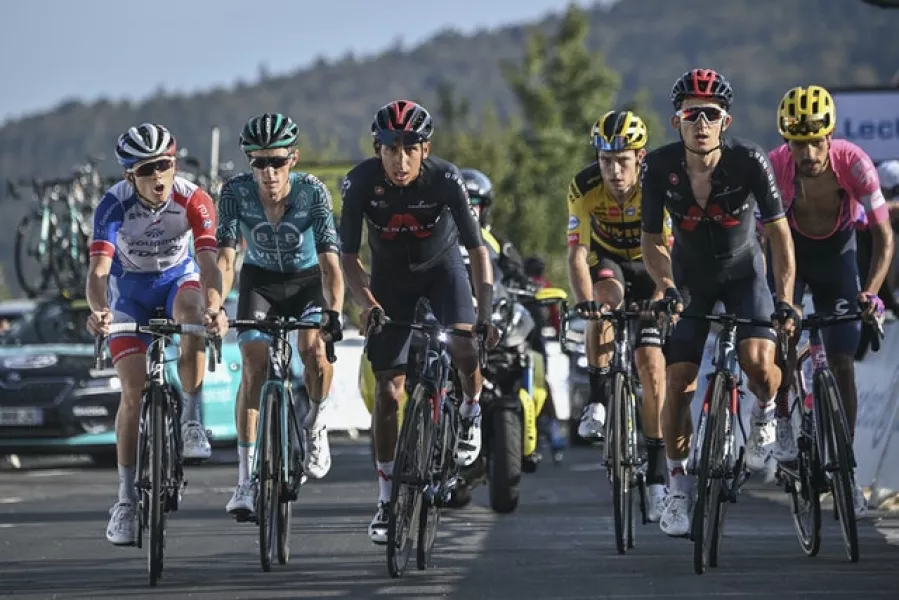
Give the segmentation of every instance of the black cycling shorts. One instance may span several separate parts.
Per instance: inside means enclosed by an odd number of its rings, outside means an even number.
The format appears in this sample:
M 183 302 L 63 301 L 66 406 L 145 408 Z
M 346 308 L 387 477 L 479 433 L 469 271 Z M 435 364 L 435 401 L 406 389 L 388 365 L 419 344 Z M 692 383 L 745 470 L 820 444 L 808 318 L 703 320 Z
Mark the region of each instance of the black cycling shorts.
M 269 316 L 292 317 L 312 322 L 320 322 L 321 312 L 326 305 L 323 293 L 321 273 L 318 267 L 294 273 L 284 273 L 272 271 L 252 265 L 244 264 L 240 272 L 237 319 L 261 319 Z M 259 340 L 267 340 L 268 336 L 257 331 L 238 328 L 240 342 Z
M 371 277 L 371 292 L 392 321 L 411 323 L 415 316 L 415 308 L 419 298 L 423 297 L 429 300 L 435 317 L 443 325 L 467 323 L 474 324 L 475 314 L 471 284 L 465 264 L 460 260 L 451 260 L 424 271 L 402 275 L 388 265 L 373 263 Z M 409 359 L 412 331 L 408 329 L 389 326 L 369 337 L 367 354 L 374 372 L 398 370 L 404 372 Z
M 687 267 L 673 257 L 673 265 L 676 284 L 685 298 L 686 305 L 683 315 L 688 316 L 703 316 L 712 313 L 717 302 L 723 302 L 726 312 L 741 318 L 750 318 L 769 321 L 774 311 L 774 304 L 765 274 L 764 260 L 761 252 L 757 252 L 750 258 L 746 258 L 747 263 L 726 272 L 739 273 L 738 277 L 732 279 L 704 272 L 701 265 L 692 265 L 688 276 Z M 684 362 L 700 365 L 710 326 L 710 322 L 697 319 L 679 319 L 667 341 L 667 365 Z M 737 341 L 752 338 L 758 338 L 777 341 L 772 328 L 737 326 Z
M 643 261 L 629 261 L 623 258 L 602 252 L 595 245 L 588 260 L 590 267 L 591 280 L 594 284 L 605 279 L 614 279 L 620 283 L 623 289 L 627 291 L 626 302 L 640 302 L 652 299 L 656 292 L 656 285 L 646 269 Z M 635 347 L 661 347 L 661 333 L 656 322 L 649 320 L 640 320 L 635 331 Z

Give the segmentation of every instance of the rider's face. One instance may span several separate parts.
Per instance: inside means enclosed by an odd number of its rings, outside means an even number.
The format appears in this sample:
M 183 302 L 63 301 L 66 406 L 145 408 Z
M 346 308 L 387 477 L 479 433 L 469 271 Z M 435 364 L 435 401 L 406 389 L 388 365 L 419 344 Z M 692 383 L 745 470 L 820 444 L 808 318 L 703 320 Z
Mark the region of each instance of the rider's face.
M 732 118 L 722 107 L 712 100 L 705 98 L 688 97 L 683 101 L 680 111 L 670 119 L 672 126 L 680 131 L 681 136 L 688 147 L 700 153 L 712 151 L 720 144 L 720 138 L 723 132 L 730 125 Z
M 633 188 L 637 184 L 640 163 L 646 154 L 645 150 L 634 151 L 629 150 L 610 152 L 602 151 L 598 153 L 598 162 L 604 184 L 609 186 L 611 190 L 617 194 L 624 194 Z
M 173 186 L 176 169 L 176 160 L 171 156 L 153 158 L 137 164 L 125 173 L 141 198 L 152 204 L 157 205 L 164 203 L 168 199 Z
M 378 146 L 378 153 L 387 177 L 394 185 L 401 187 L 407 186 L 419 176 L 423 160 L 430 154 L 430 142 L 424 142 L 404 147 L 399 141 L 396 145 L 382 145 Z
M 822 174 L 828 166 L 828 155 L 831 136 L 826 136 L 820 139 L 804 141 L 789 141 L 788 144 L 790 151 L 800 174 L 807 176 L 817 176 Z
M 289 183 L 290 170 L 296 164 L 298 159 L 296 151 L 285 148 L 256 150 L 248 154 L 248 158 L 253 169 L 254 178 L 260 190 L 266 197 L 277 199 L 285 195 L 284 192 Z

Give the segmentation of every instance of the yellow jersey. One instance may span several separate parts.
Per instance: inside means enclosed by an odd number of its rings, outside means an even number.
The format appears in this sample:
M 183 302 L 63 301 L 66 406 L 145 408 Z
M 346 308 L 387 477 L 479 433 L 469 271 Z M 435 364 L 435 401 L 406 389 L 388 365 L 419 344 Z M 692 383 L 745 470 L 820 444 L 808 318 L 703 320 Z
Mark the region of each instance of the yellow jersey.
M 614 255 L 629 261 L 643 259 L 640 245 L 641 237 L 641 209 L 642 193 L 638 182 L 625 202 L 620 204 L 604 185 L 598 163 L 593 162 L 577 174 L 572 180 L 568 189 L 568 206 L 569 216 L 567 234 L 569 247 L 581 245 L 593 250 Z M 666 218 L 665 235 L 670 235 L 670 219 Z

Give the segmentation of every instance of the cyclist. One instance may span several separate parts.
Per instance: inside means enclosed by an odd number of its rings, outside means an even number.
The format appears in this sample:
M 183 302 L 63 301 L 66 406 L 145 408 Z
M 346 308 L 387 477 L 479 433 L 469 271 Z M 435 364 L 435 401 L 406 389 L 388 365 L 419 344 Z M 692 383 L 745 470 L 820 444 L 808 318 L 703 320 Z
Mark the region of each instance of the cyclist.
M 222 310 L 221 276 L 215 264 L 215 208 L 209 195 L 191 182 L 176 176 L 176 140 L 164 126 L 146 123 L 128 129 L 118 139 L 115 151 L 119 164 L 124 168 L 124 179 L 107 191 L 96 208 L 85 294 L 91 310 L 86 327 L 93 335 L 107 334 L 112 321 L 146 324 L 158 307 L 165 307 L 166 314 L 179 323 L 206 324 L 213 335 L 223 334 L 228 325 Z M 113 507 L 105 536 L 114 545 L 132 545 L 135 540 L 135 466 L 142 391 L 146 381 L 145 354 L 150 337 L 143 334 L 114 334 L 108 340 L 113 363 L 121 384 L 121 398 L 116 418 L 116 439 L 119 479 L 119 499 Z M 208 459 L 212 451 L 200 420 L 203 380 L 206 368 L 204 340 L 187 334 L 182 338 L 179 374 L 184 396 L 181 424 L 182 456 L 187 459 Z M 189 251 L 192 236 L 195 256 Z
M 685 72 L 674 85 L 670 96 L 676 112 L 670 121 L 682 139 L 650 152 L 644 160 L 641 180 L 643 193 L 642 242 L 644 261 L 657 286 L 664 290 L 664 300 L 676 312 L 683 309 L 685 315 L 701 316 L 712 311 L 717 301 L 722 301 L 728 312 L 747 318 L 770 320 L 776 309 L 765 278 L 763 254 L 756 234 L 754 208 L 757 203 L 771 245 L 777 294 L 776 317 L 788 330 L 798 317 L 791 303 L 794 280 L 793 243 L 768 158 L 755 144 L 723 136 L 733 119 L 728 113 L 734 97 L 731 85 L 721 74 L 707 68 Z M 691 521 L 692 479 L 685 474 L 692 433 L 690 404 L 709 327 L 707 322 L 691 319 L 678 320 L 669 340 L 664 428 L 670 495 L 659 523 L 662 531 L 674 537 L 688 534 Z M 775 363 L 775 332 L 768 327 L 740 327 L 738 332 L 740 364 L 756 399 L 746 453 L 747 465 L 754 470 L 763 468 L 774 437 L 773 424 L 774 400 L 782 375 Z M 663 232 L 665 207 L 673 219 L 674 244 L 670 253 Z M 690 298 L 685 303 L 681 291 Z
M 816 311 L 839 314 L 856 311 L 861 305 L 867 317 L 882 318 L 885 306 L 877 294 L 889 271 L 893 254 L 893 237 L 888 208 L 882 193 L 877 172 L 870 158 L 856 144 L 832 137 L 836 124 L 835 103 L 826 88 L 814 86 L 790 88 L 781 100 L 778 111 L 778 130 L 786 143 L 771 151 L 769 157 L 782 195 L 795 249 L 796 283 L 793 300 L 798 305 L 807 286 L 811 290 Z M 854 355 L 859 343 L 861 328 L 858 321 L 827 328 L 823 333 L 825 347 L 843 402 L 850 431 L 854 435 L 857 404 L 854 370 Z M 795 460 L 797 452 L 788 406 L 786 401 L 779 403 L 775 458 L 784 461 Z M 870 266 L 864 286 L 860 287 L 856 250 L 856 215 L 863 208 L 872 241 Z M 860 515 L 866 509 L 863 490 L 856 484 L 854 498 L 855 512 Z
M 603 115 L 591 128 L 591 138 L 597 159 L 575 175 L 568 188 L 568 271 L 571 288 L 575 297 L 575 311 L 586 318 L 605 310 L 621 307 L 624 303 L 626 284 L 630 285 L 630 299 L 640 302 L 662 297 L 642 261 L 640 242 L 641 190 L 638 178 L 640 164 L 646 154 L 647 129 L 642 119 L 632 111 L 611 111 Z M 665 497 L 666 470 L 660 417 L 665 391 L 665 365 L 661 347 L 661 334 L 656 323 L 642 320 L 635 342 L 635 360 L 643 390 L 643 431 L 647 448 L 648 519 L 653 522 L 659 520 Z M 608 321 L 591 320 L 586 327 L 585 347 L 590 369 L 590 400 L 582 414 L 577 434 L 586 439 L 598 439 L 602 434 L 610 392 L 608 375 L 613 352 L 614 328 Z
M 397 434 L 396 406 L 402 399 L 412 332 L 392 327 L 381 327 L 373 309 L 401 322 L 412 321 L 418 297 L 428 297 L 438 320 L 443 324 L 470 329 L 475 321 L 472 288 L 459 248 L 460 241 L 469 251 L 478 311 L 479 330 L 486 332 L 488 347 L 497 344 L 497 332 L 489 323 L 492 305 L 493 277 L 489 257 L 481 239 L 478 224 L 470 208 L 462 177 L 454 165 L 429 155 L 433 128 L 431 116 L 425 108 L 408 100 L 397 100 L 379 108 L 370 127 L 377 156 L 363 161 L 348 173 L 342 185 L 343 206 L 340 230 L 345 274 L 355 297 L 363 307 L 361 322 L 366 332 L 374 324 L 367 349 L 377 383 L 373 426 L 379 482 L 379 508 L 369 527 L 369 537 L 376 543 L 386 543 L 390 485 Z M 460 376 L 464 397 L 460 410 L 464 423 L 455 443 L 454 458 L 461 466 L 468 466 L 478 457 L 481 441 L 479 400 L 482 383 L 475 340 L 455 337 L 450 339 L 450 349 Z M 366 222 L 372 257 L 372 271 L 370 279 L 359 258 L 363 218 Z
M 223 275 L 223 290 L 226 295 L 234 284 L 236 249 L 242 238 L 246 240 L 247 248 L 239 276 L 238 320 L 273 316 L 289 317 L 322 323 L 323 331 L 304 330 L 298 331 L 298 349 L 304 365 L 304 379 L 311 406 L 303 422 L 307 432 L 306 473 L 315 478 L 322 478 L 329 472 L 331 461 L 324 413 L 331 384 L 333 369 L 326 357 L 324 338 L 338 341 L 342 337 L 339 313 L 343 305 L 344 287 L 338 258 L 339 248 L 330 195 L 326 186 L 312 175 L 290 171 L 298 162 L 298 127 L 289 117 L 275 112 L 249 118 L 240 135 L 240 145 L 253 171 L 232 176 L 222 187 L 220 204 L 220 221 L 217 234 L 220 247 L 218 263 Z M 237 400 L 236 420 L 238 435 L 238 484 L 225 510 L 244 520 L 254 512 L 256 490 L 250 479 L 257 428 L 259 401 L 263 384 L 267 378 L 268 353 L 271 341 L 269 335 L 253 330 L 238 330 L 243 369 Z

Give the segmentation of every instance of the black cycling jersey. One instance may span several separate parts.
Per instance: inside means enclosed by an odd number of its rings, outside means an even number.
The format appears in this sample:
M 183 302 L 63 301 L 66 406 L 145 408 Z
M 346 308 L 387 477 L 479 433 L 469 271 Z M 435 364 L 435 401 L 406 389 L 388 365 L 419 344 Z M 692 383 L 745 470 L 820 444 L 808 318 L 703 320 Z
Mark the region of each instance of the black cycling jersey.
M 695 200 L 686 168 L 686 151 L 682 142 L 668 144 L 647 154 L 643 161 L 641 177 L 642 195 L 642 230 L 648 233 L 662 234 L 664 218 L 663 210 L 667 208 L 673 222 L 674 247 L 673 254 L 680 257 L 680 261 L 710 267 L 717 271 L 736 262 L 745 263 L 760 252 L 756 231 L 755 207 L 757 203 L 763 223 L 772 222 L 784 216 L 783 203 L 767 155 L 754 143 L 737 139 L 722 140 L 720 161 L 712 173 L 711 191 L 706 208 L 702 209 Z
M 422 271 L 448 260 L 461 261 L 459 242 L 468 249 L 483 246 L 479 223 L 470 206 L 468 196 L 458 168 L 451 163 L 435 157 L 429 157 L 422 162 L 421 173 L 410 185 L 403 187 L 393 185 L 387 178 L 380 160 L 374 157 L 361 162 L 347 174 L 341 189 L 343 201 L 340 231 L 343 253 L 358 253 L 361 244 L 363 216 L 368 224 L 368 239 L 372 254 L 372 263 L 390 266 L 392 270 Z

